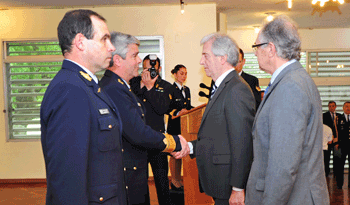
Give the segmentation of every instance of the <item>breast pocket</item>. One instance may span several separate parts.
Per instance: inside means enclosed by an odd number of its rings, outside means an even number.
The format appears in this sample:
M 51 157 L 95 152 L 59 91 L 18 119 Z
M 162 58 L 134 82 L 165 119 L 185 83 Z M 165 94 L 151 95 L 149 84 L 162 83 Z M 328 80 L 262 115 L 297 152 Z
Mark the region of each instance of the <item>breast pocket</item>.
M 98 118 L 100 129 L 100 134 L 98 138 L 98 149 L 101 151 L 109 151 L 116 148 L 120 142 L 120 126 L 116 119 L 111 115 L 107 116 L 106 116 Z

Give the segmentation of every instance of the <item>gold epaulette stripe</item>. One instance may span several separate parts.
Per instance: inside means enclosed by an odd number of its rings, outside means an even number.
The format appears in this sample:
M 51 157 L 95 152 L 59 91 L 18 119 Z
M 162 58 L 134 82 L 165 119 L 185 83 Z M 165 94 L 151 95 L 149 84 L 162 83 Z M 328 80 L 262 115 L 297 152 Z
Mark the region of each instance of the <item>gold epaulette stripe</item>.
M 92 79 L 89 74 L 86 73 L 82 71 L 80 71 L 80 73 L 83 77 L 89 81 L 93 80 Z
M 161 152 L 165 152 L 170 153 L 174 151 L 176 147 L 176 143 L 174 137 L 172 135 L 166 134 L 164 132 L 165 139 L 164 137 L 163 141 L 166 146 L 164 150 Z
M 172 117 L 173 116 L 176 110 L 175 108 L 174 110 L 173 110 L 169 113 Z

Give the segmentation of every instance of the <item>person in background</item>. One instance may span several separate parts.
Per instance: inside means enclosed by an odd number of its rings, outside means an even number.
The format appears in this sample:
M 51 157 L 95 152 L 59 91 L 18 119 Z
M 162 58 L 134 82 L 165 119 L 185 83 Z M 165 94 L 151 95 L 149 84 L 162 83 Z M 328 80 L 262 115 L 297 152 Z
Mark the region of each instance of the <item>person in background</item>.
M 168 121 L 167 132 L 168 134 L 177 135 L 181 134 L 181 126 L 180 117 L 173 119 L 172 118 L 183 113 L 192 108 L 191 103 L 191 99 L 190 90 L 187 86 L 183 85 L 187 78 L 187 70 L 184 65 L 178 64 L 174 68 L 171 72 L 175 76 L 175 81 L 173 85 L 174 89 L 174 93 L 171 105 L 172 110 L 169 115 Z M 182 159 L 176 159 L 171 156 L 169 162 L 171 177 L 171 189 L 177 191 L 183 191 L 183 185 L 181 181 L 181 173 Z
M 329 101 L 328 104 L 329 111 L 323 113 L 323 124 L 324 124 L 331 128 L 333 135 L 336 140 L 338 139 L 338 134 L 336 128 L 336 121 L 335 123 L 336 118 L 340 116 L 340 115 L 341 114 L 336 112 L 336 108 L 337 106 L 335 101 Z M 333 173 L 337 173 L 336 168 L 339 167 L 339 164 L 341 160 L 339 156 L 337 158 L 338 150 L 334 150 L 334 144 L 329 144 L 328 146 L 328 150 L 324 151 L 324 155 L 325 161 L 324 159 L 326 173 L 326 177 L 329 175 L 330 171 L 330 166 L 329 168 L 330 160 L 330 156 L 332 149 L 333 151 Z
M 324 158 L 324 162 L 326 165 L 326 161 L 327 159 L 329 163 L 329 158 L 327 158 L 327 154 L 326 154 L 328 151 L 328 145 L 332 144 L 333 138 L 332 129 L 328 126 L 324 124 L 323 125 L 323 146 Z M 327 174 L 327 168 L 325 165 L 325 176 L 327 177 L 329 173 L 329 171 Z M 328 168 L 329 170 L 329 167 Z
M 235 67 L 236 72 L 247 82 L 251 89 L 254 95 L 256 102 L 256 110 L 257 110 L 261 102 L 261 96 L 260 91 L 261 91 L 258 78 L 254 76 L 244 72 L 242 69 L 245 64 L 246 60 L 244 57 L 244 53 L 242 49 L 239 49 L 240 54 L 239 56 L 239 60 L 236 66 Z
M 118 109 L 98 85 L 98 80 L 95 73 L 102 70 L 108 66 L 111 60 L 112 53 L 115 49 L 110 40 L 110 34 L 104 18 L 92 10 L 74 10 L 66 13 L 57 28 L 59 42 L 64 58 L 62 68 L 53 79 L 48 87 L 43 99 L 40 112 L 41 130 L 41 141 L 45 161 L 47 184 L 46 205 L 75 205 L 102 204 L 106 205 L 127 204 L 126 197 L 126 188 L 124 180 L 122 145 L 122 124 Z
M 147 55 L 143 60 L 143 71 L 141 75 L 130 80 L 130 84 L 131 88 L 134 93 L 144 105 L 146 112 L 145 116 L 146 124 L 150 126 L 153 129 L 159 132 L 165 132 L 164 115 L 169 113 L 171 101 L 172 101 L 173 89 L 172 85 L 168 82 L 162 79 L 159 74 L 161 69 L 159 58 L 155 56 L 155 60 L 153 55 Z M 169 189 L 168 166 L 168 157 L 166 153 L 159 153 L 159 151 L 154 151 L 150 150 L 148 153 L 148 161 L 150 162 L 154 178 L 157 194 L 159 205 L 169 205 L 173 204 L 170 195 Z
M 336 166 L 337 166 L 335 173 L 336 176 L 337 186 L 338 189 L 342 189 L 343 184 L 344 180 L 344 167 L 347 155 L 348 156 L 349 156 L 350 150 L 350 101 L 346 101 L 343 105 L 343 109 L 344 113 L 338 117 L 337 117 L 336 121 L 338 134 L 338 144 L 335 145 L 335 149 L 340 149 L 340 154 L 341 152 L 339 163 L 337 162 Z M 350 176 L 347 181 L 350 182 Z M 350 188 L 350 184 L 348 184 L 349 189 Z

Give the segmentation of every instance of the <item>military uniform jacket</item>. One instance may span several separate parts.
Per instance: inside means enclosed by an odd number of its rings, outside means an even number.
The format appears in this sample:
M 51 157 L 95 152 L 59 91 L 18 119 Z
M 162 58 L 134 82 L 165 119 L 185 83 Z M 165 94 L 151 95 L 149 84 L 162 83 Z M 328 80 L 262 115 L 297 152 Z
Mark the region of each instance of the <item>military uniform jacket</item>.
M 340 148 L 345 149 L 350 149 L 350 124 L 349 120 L 348 123 L 344 114 L 342 114 L 338 117 L 337 122 L 338 134 L 339 140 L 339 144 Z
M 109 204 L 118 205 L 126 205 L 126 199 L 122 158 L 121 135 L 122 137 L 122 124 L 118 111 L 115 106 L 101 90 L 88 74 L 83 71 L 78 65 L 70 61 L 64 60 L 61 69 L 50 83 L 45 94 L 41 107 L 41 139 L 46 168 L 47 186 L 47 191 L 46 204 L 65 205 Z
M 147 150 L 151 150 L 160 152 L 166 148 L 166 146 L 163 141 L 165 139 L 165 135 L 154 130 L 144 122 L 145 116 L 144 106 L 139 102 L 137 98 L 118 75 L 109 70 L 107 70 L 100 82 L 103 91 L 105 91 L 116 105 L 119 110 L 123 125 L 123 131 L 124 169 L 126 173 L 126 183 L 128 187 L 127 193 L 130 204 L 145 204 L 148 199 L 146 196 L 148 192 L 148 175 Z M 182 150 L 178 136 L 167 136 L 168 137 L 173 138 L 176 144 L 176 151 Z
M 335 127 L 334 122 L 331 115 L 329 111 L 328 111 L 324 113 L 323 114 L 323 124 L 327 125 L 328 126 L 332 129 L 333 136 L 336 137 L 337 137 Z M 338 118 L 340 115 L 339 113 L 335 113 Z
M 169 114 L 167 132 L 170 134 L 181 134 L 181 128 L 180 117 L 175 119 L 171 119 L 174 115 L 174 117 L 183 109 L 191 110 L 190 109 L 194 107 L 192 106 L 191 105 L 191 99 L 190 90 L 188 87 L 184 86 L 183 87 L 185 94 L 185 98 L 182 93 L 182 92 L 174 82 L 173 87 L 173 98 L 170 106 L 172 110 Z
M 170 104 L 172 99 L 173 87 L 168 81 L 162 80 L 159 75 L 152 89 L 148 91 L 146 87 L 140 88 L 141 77 L 139 76 L 134 78 L 130 82 L 131 88 L 137 97 L 142 101 L 145 106 L 146 112 L 146 124 L 150 126 L 153 129 L 157 131 L 163 132 L 165 131 L 164 118 L 164 114 L 170 113 Z
M 260 91 L 261 90 L 259 86 L 259 82 L 258 78 L 252 75 L 248 74 L 243 71 L 242 70 L 241 76 L 249 85 L 254 95 L 254 96 L 256 103 L 256 110 L 257 110 L 261 102 L 261 98 Z

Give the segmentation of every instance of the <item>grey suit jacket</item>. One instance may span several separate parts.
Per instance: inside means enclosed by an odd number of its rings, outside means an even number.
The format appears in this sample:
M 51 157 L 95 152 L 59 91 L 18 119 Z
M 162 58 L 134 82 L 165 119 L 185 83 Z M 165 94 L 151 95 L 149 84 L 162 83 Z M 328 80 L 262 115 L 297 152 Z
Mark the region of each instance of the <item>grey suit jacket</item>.
M 266 94 L 257 112 L 253 127 L 254 160 L 247 185 L 246 196 L 246 205 L 253 205 L 261 204 L 272 205 L 279 205 L 288 204 L 299 205 L 318 204 L 316 205 L 329 204 L 329 200 L 324 171 L 324 167 L 322 151 L 322 138 L 323 134 L 322 121 L 322 113 L 321 102 L 318 90 L 313 81 L 299 62 L 295 62 L 285 68 L 277 77 Z
M 209 102 L 204 113 L 198 135 L 198 140 L 193 142 L 194 148 L 194 154 L 196 158 L 201 188 L 206 194 L 215 198 L 224 199 L 229 199 L 233 187 L 241 188 L 245 188 L 251 166 L 253 150 L 252 147 L 252 139 L 251 130 L 254 118 L 255 110 L 255 100 L 248 84 L 233 71 L 226 76 L 226 77 L 220 85 L 214 96 Z

